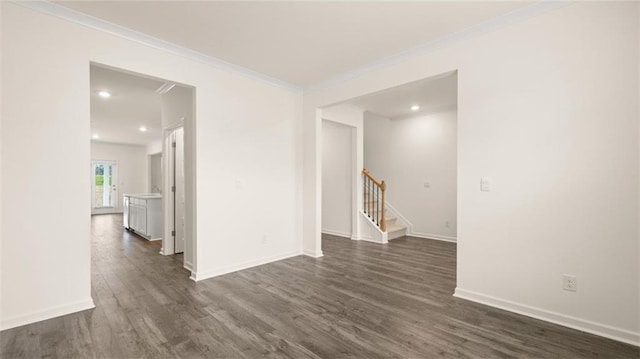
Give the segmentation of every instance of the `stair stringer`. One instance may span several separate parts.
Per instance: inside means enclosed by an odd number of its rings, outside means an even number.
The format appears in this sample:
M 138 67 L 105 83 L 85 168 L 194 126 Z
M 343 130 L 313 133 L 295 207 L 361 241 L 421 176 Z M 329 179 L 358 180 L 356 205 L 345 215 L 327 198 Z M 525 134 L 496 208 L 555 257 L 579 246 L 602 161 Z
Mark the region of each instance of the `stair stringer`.
M 394 207 L 387 201 L 385 201 L 385 208 L 387 212 L 388 212 L 397 218 L 396 221 L 406 227 L 406 231 L 407 235 L 414 232 L 413 231 L 413 226 L 411 222 L 405 217 Z
M 379 227 L 373 222 L 371 218 L 362 211 L 359 211 L 360 215 L 361 227 L 360 240 L 370 241 L 383 244 L 388 243 L 388 233 L 381 231 Z

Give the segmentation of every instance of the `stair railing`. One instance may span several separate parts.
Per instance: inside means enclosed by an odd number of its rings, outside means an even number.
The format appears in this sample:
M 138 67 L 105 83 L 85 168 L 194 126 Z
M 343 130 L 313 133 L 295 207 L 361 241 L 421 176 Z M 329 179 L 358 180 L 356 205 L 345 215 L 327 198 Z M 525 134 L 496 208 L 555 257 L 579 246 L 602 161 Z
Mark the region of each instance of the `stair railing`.
M 384 180 L 379 181 L 372 176 L 366 168 L 362 170 L 363 178 L 363 189 L 364 193 L 363 200 L 363 212 L 384 232 L 386 231 L 385 214 L 385 197 L 386 185 Z

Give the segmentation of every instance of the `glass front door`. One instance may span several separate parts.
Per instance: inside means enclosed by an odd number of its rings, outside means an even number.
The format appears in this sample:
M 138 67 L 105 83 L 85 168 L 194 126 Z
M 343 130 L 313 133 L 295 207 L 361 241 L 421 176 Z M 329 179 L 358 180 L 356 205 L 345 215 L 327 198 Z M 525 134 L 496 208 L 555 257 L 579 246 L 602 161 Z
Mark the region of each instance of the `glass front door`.
M 107 213 L 116 211 L 118 202 L 117 199 L 117 174 L 115 161 L 94 161 L 92 164 L 92 185 L 93 189 L 92 194 L 92 213 Z

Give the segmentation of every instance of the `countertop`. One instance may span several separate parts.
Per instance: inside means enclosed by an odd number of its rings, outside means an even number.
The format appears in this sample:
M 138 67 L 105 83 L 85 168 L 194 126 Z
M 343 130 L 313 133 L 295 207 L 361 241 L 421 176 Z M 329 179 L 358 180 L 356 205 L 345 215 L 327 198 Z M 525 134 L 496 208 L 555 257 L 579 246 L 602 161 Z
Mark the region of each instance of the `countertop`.
M 162 197 L 162 195 L 158 193 L 140 193 L 136 194 L 125 194 L 122 196 L 138 198 L 143 199 L 161 199 Z

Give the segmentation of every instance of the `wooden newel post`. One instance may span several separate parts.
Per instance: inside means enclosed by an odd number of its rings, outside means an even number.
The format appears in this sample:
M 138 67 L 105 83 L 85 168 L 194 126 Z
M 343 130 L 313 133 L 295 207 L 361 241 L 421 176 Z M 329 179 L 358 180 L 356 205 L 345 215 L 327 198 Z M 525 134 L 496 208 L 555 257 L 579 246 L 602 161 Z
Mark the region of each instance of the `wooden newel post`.
M 380 227 L 381 231 L 386 232 L 385 210 L 385 195 L 386 185 L 385 180 L 381 181 L 380 187 L 382 192 L 381 199 L 381 214 Z

